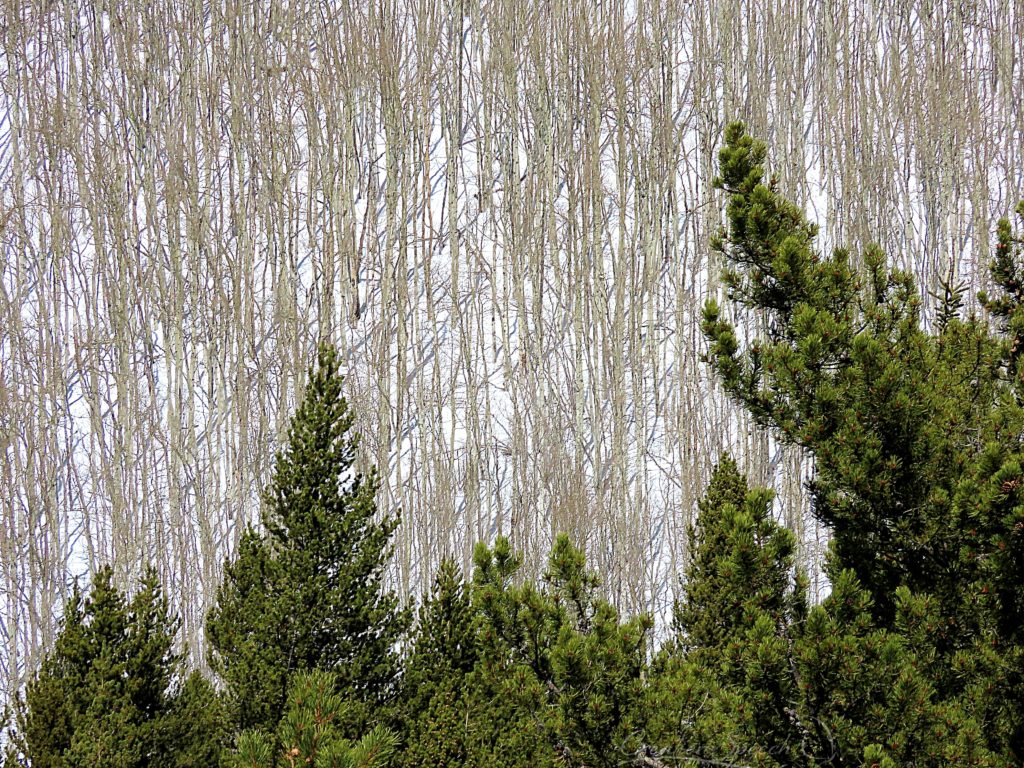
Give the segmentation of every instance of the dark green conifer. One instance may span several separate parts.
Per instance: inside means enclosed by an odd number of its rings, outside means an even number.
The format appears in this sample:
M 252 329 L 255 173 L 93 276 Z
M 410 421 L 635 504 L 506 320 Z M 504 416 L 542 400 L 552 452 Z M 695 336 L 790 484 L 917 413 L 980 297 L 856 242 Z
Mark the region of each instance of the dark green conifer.
M 633 762 L 642 745 L 641 736 L 645 728 L 644 687 L 648 634 L 652 625 L 648 616 L 642 615 L 627 620 L 599 593 L 600 581 L 587 569 L 583 552 L 572 544 L 567 535 L 557 536 L 544 577 L 544 597 L 549 603 L 552 644 L 550 656 L 551 680 L 547 687 L 553 698 L 551 732 L 566 765 L 610 768 Z
M 162 720 L 162 741 L 171 746 L 167 758 L 162 764 L 174 768 L 212 768 L 217 765 L 229 746 L 231 726 L 222 697 L 218 696 L 212 684 L 200 672 L 192 671 L 178 687 Z
M 822 604 L 813 608 L 794 648 L 794 667 L 800 682 L 800 699 L 796 706 L 805 729 L 801 750 L 814 757 L 814 765 L 916 765 L 933 767 L 971 765 L 1005 768 L 1015 764 L 1004 749 L 995 749 L 982 729 L 985 722 L 995 722 L 999 694 L 986 688 L 996 676 L 990 666 L 998 655 L 982 647 L 958 653 L 953 662 L 958 674 L 975 682 L 958 695 L 943 696 L 936 686 L 945 676 L 936 669 L 947 662 L 936 652 L 933 634 L 943 621 L 935 602 L 924 596 L 916 596 L 903 586 L 896 591 L 897 615 L 893 628 L 876 627 L 868 595 L 851 570 L 838 571 L 829 564 L 833 590 Z
M 703 762 L 769 766 L 859 766 L 870 757 L 894 765 L 1009 765 L 985 743 L 978 724 L 997 715 L 986 711 L 994 699 L 979 692 L 944 699 L 936 689 L 942 662 L 930 634 L 942 625 L 936 602 L 899 587 L 895 596 L 896 614 L 892 628 L 876 626 L 869 595 L 851 570 L 838 570 L 833 559 L 826 568 L 834 586 L 827 600 L 808 611 L 799 577 L 794 581 L 792 536 L 770 520 L 770 495 L 764 490 L 748 491 L 734 464 L 726 458 L 716 469 L 691 536 L 693 551 L 683 598 L 676 609 L 676 635 L 653 663 L 649 696 L 649 735 L 664 765 L 691 765 Z M 982 653 L 958 656 L 961 671 L 994 661 Z M 989 669 L 978 680 L 992 680 Z
M 76 588 L 66 607 L 56 644 L 28 685 L 20 707 L 13 744 L 32 768 L 59 768 L 86 765 L 132 768 L 152 765 L 187 766 L 198 745 L 180 735 L 203 732 L 208 740 L 202 747 L 207 764 L 215 764 L 225 735 L 216 720 L 210 721 L 208 714 L 186 706 L 178 691 L 181 674 L 180 659 L 173 649 L 177 624 L 154 572 L 148 571 L 139 588 L 129 601 L 113 584 L 113 572 L 106 567 L 95 574 L 89 594 L 84 595 Z
M 394 593 L 385 587 L 383 576 L 397 519 L 389 515 L 378 520 L 375 498 L 378 485 L 375 475 L 362 476 L 355 469 L 357 438 L 352 431 L 354 419 L 343 396 L 338 356 L 333 346 L 322 346 L 300 405 L 289 426 L 287 446 L 278 454 L 273 479 L 265 499 L 261 528 L 245 532 L 236 558 L 226 566 L 225 578 L 207 623 L 212 665 L 225 682 L 237 727 L 274 729 L 281 718 L 291 677 L 297 672 L 319 669 L 332 673 L 345 700 L 348 736 L 365 732 L 370 721 L 395 694 L 399 670 L 396 644 L 409 622 Z
M 135 765 L 163 750 L 154 738 L 153 719 L 165 709 L 167 692 L 177 660 L 172 647 L 177 626 L 153 572 L 149 573 L 130 604 L 114 585 L 112 569 L 104 568 L 95 574 L 89 596 L 84 596 L 76 589 L 66 608 L 56 645 L 27 687 L 18 735 L 21 746 L 33 768 L 57 768 L 79 764 L 69 757 L 96 750 L 104 752 L 104 763 Z M 116 730 L 121 734 L 118 743 L 106 747 L 98 743 Z
M 314 670 L 294 674 L 281 721 L 273 732 L 258 729 L 248 730 L 240 736 L 238 746 L 227 761 L 229 768 L 294 768 L 298 766 L 312 766 L 316 768 L 384 768 L 390 765 L 395 753 L 397 740 L 391 732 L 379 725 L 360 739 L 353 741 L 342 735 L 346 724 L 353 719 L 344 711 L 354 703 L 337 692 L 343 688 L 333 673 Z
M 632 763 L 642 744 L 640 738 L 643 728 L 642 694 L 647 635 L 651 624 L 646 616 L 623 622 L 615 609 L 598 595 L 598 580 L 586 570 L 583 554 L 564 535 L 558 537 L 540 586 L 514 584 L 519 562 L 506 539 L 499 538 L 492 550 L 480 545 L 475 555 L 474 600 L 480 615 L 481 659 L 472 678 L 476 720 L 473 726 L 473 764 L 524 765 L 613 766 Z
M 411 710 L 417 709 L 433 695 L 434 687 L 454 675 L 463 677 L 473 670 L 479 655 L 476 633 L 476 619 L 468 587 L 453 560 L 444 559 L 438 569 L 432 590 L 421 606 L 414 636 L 413 648 L 407 663 L 403 683 L 406 694 L 404 706 Z
M 797 590 L 795 562 L 795 540 L 791 532 L 777 525 L 771 517 L 772 494 L 764 489 L 750 490 L 733 459 L 724 455 L 716 467 L 706 493 L 700 502 L 697 523 L 689 532 L 690 561 L 684 581 L 684 597 L 676 604 L 674 641 L 688 650 L 720 649 L 752 624 L 751 609 L 766 613 L 774 625 L 784 627 L 799 619 L 805 610 L 805 598 L 802 583 Z
M 728 231 L 714 243 L 729 264 L 724 277 L 730 305 L 758 314 L 767 331 L 747 346 L 716 301 L 705 306 L 703 330 L 710 342 L 709 358 L 728 392 L 780 440 L 807 449 L 814 457 L 812 512 L 833 531 L 835 572 L 851 571 L 879 630 L 907 638 L 907 616 L 930 615 L 912 648 L 917 663 L 927 665 L 922 706 L 969 713 L 975 724 L 963 732 L 982 734 L 972 748 L 1012 761 L 1024 757 L 1021 668 L 1022 583 L 1019 577 L 1024 526 L 1018 499 L 1023 482 L 1020 434 L 1024 433 L 1019 353 L 1024 322 L 1019 281 L 1021 249 L 1007 222 L 1000 223 L 993 275 L 996 293 L 980 298 L 991 317 L 957 317 L 955 289 L 947 290 L 936 333 L 929 333 L 921 317 L 921 300 L 910 274 L 888 267 L 882 251 L 869 245 L 858 258 L 841 248 L 826 256 L 814 249 L 815 227 L 764 178 L 765 147 L 736 124 L 728 128 L 717 182 L 728 194 Z M 1001 693 L 980 701 L 978 687 Z
M 690 533 L 691 563 L 687 570 L 683 597 L 675 608 L 674 636 L 655 666 L 655 679 L 648 702 L 652 710 L 651 738 L 666 753 L 687 760 L 732 760 L 755 765 L 802 765 L 800 750 L 804 726 L 798 714 L 799 682 L 792 663 L 794 635 L 798 637 L 807 608 L 804 584 L 794 565 L 795 541 L 791 533 L 774 522 L 771 516 L 772 493 L 764 489 L 749 490 L 732 459 L 724 457 L 716 468 L 706 494 L 699 505 L 698 521 Z
M 403 679 L 403 694 L 400 708 L 405 729 L 405 746 L 399 761 L 400 765 L 415 768 L 439 765 L 454 766 L 464 765 L 468 757 L 468 734 L 467 721 L 470 704 L 468 678 L 478 659 L 475 616 L 467 587 L 454 561 L 447 559 L 441 563 L 435 578 L 433 589 L 420 608 L 412 651 L 407 662 Z
M 506 537 L 497 537 L 493 549 L 479 542 L 474 550 L 473 603 L 479 622 L 479 660 L 470 679 L 471 695 L 471 720 L 469 724 L 470 754 L 468 764 L 508 768 L 526 765 L 548 768 L 557 764 L 541 715 L 544 711 L 547 693 L 537 670 L 547 670 L 550 638 L 543 635 L 542 609 L 535 588 L 516 584 L 521 562 Z

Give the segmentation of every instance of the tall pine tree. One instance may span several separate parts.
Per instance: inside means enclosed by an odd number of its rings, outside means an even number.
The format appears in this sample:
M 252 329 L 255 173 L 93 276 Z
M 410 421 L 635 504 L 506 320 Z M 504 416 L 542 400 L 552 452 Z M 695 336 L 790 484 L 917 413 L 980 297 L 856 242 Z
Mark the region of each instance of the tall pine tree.
M 936 688 L 941 661 L 930 635 L 943 624 L 934 601 L 897 589 L 895 622 L 888 628 L 876 625 L 869 596 L 851 570 L 838 570 L 834 557 L 825 565 L 834 587 L 826 601 L 808 610 L 801 577 L 794 569 L 794 538 L 770 519 L 770 493 L 764 489 L 749 490 L 732 461 L 724 459 L 716 469 L 691 535 L 692 557 L 682 599 L 677 607 L 674 636 L 652 664 L 648 703 L 650 739 L 662 765 L 729 764 L 772 766 L 918 765 L 925 766 L 977 765 L 1001 768 L 1010 764 L 987 745 L 982 727 L 996 698 L 979 689 L 962 696 L 944 698 Z M 976 673 L 994 660 L 991 651 L 957 656 L 958 671 L 983 683 L 991 679 L 989 672 Z
M 354 418 L 343 395 L 338 355 L 333 346 L 321 346 L 303 398 L 289 426 L 287 444 L 277 457 L 273 479 L 264 502 L 261 528 L 249 528 L 242 538 L 236 559 L 228 564 L 217 601 L 207 620 L 212 666 L 224 681 L 237 728 L 275 729 L 281 718 L 290 682 L 295 672 L 317 670 L 331 672 L 346 703 L 343 731 L 351 737 L 365 731 L 375 713 L 395 695 L 400 666 L 395 645 L 409 623 L 407 614 L 382 580 L 397 519 L 391 515 L 378 519 L 375 498 L 378 485 L 375 475 L 364 476 L 355 471 L 357 436 L 352 432 Z
M 959 316 L 957 291 L 946 291 L 934 330 L 923 319 L 918 291 L 910 274 L 890 267 L 878 247 L 866 246 L 859 257 L 842 248 L 824 256 L 815 247 L 816 228 L 765 177 L 766 147 L 737 124 L 728 127 L 716 183 L 728 193 L 728 229 L 714 244 L 726 261 L 725 281 L 730 306 L 759 315 L 767 332 L 746 346 L 724 308 L 712 301 L 705 307 L 703 327 L 710 344 L 709 357 L 727 392 L 783 442 L 801 447 L 813 454 L 812 510 L 833 532 L 835 571 L 850 571 L 878 629 L 905 637 L 915 628 L 917 658 L 928 666 L 928 694 L 921 693 L 921 705 L 970 712 L 986 752 L 1014 760 L 1024 759 L 1024 691 L 1021 672 L 1024 595 L 1019 577 L 1024 548 L 1024 462 L 1020 435 L 1024 433 L 1020 352 L 1024 313 L 1020 283 L 1021 245 L 1007 222 L 1000 223 L 993 272 L 994 294 L 980 299 L 989 316 Z M 983 703 L 978 690 L 991 692 Z

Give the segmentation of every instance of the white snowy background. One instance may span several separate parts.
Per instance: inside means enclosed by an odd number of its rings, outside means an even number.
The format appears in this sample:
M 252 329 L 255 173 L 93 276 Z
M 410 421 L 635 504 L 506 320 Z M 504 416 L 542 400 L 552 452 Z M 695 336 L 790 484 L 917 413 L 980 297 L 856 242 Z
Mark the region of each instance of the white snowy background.
M 473 542 L 508 533 L 534 571 L 559 530 L 583 543 L 610 596 L 622 607 L 667 617 L 686 558 L 686 529 L 719 451 L 731 449 L 754 480 L 776 488 L 778 516 L 799 533 L 803 562 L 813 573 L 828 535 L 811 520 L 802 484 L 811 469 L 804 456 L 779 449 L 720 394 L 701 361 L 700 308 L 719 289 L 707 239 L 721 223 L 722 200 L 710 184 L 723 127 L 739 117 L 768 142 L 778 182 L 822 225 L 821 245 L 882 243 L 894 260 L 917 273 L 924 297 L 947 272 L 981 288 L 993 225 L 1024 193 L 1024 9 L 1016 0 L 967 2 L 488 0 L 175 1 L 7 0 L 0 7 L 0 698 L 7 698 L 47 648 L 71 580 L 108 561 L 128 583 L 147 561 L 157 566 L 184 620 L 184 642 L 202 665 L 202 621 L 227 558 L 258 501 L 317 339 L 330 338 L 342 348 L 368 466 L 381 469 L 380 508 L 402 512 L 392 579 L 403 594 L 419 595 L 440 558 L 449 553 L 467 565 Z

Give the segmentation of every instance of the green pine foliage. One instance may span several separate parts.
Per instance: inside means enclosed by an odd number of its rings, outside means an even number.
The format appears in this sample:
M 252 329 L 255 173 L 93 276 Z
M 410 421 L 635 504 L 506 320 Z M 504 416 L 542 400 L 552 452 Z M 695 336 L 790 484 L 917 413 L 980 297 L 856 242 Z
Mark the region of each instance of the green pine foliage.
M 166 696 L 177 660 L 171 648 L 177 627 L 155 576 L 150 572 L 131 602 L 114 586 L 112 569 L 106 567 L 97 573 L 87 597 L 76 588 L 66 607 L 63 624 L 54 649 L 25 690 L 17 738 L 33 768 L 56 768 L 79 765 L 72 756 L 94 756 L 96 765 L 144 765 L 143 759 L 162 751 L 154 726 L 157 715 L 166 708 Z M 116 743 L 106 744 L 115 729 L 120 732 Z
M 454 561 L 446 559 L 441 564 L 436 575 L 432 592 L 424 600 L 420 609 L 411 653 L 406 663 L 401 701 L 401 718 L 405 728 L 405 745 L 398 764 L 410 768 L 424 768 L 437 765 L 456 766 L 465 765 L 469 755 L 469 736 L 466 720 L 471 708 L 468 681 L 480 655 L 476 634 L 476 618 L 468 589 Z
M 663 765 L 739 764 L 757 766 L 859 765 L 870 756 L 899 765 L 967 765 L 1004 766 L 1012 764 L 987 744 L 981 727 L 996 714 L 984 711 L 994 700 L 975 688 L 973 694 L 944 698 L 936 688 L 942 662 L 931 636 L 942 621 L 935 602 L 900 587 L 895 596 L 897 617 L 890 628 L 877 625 L 869 596 L 852 570 L 838 570 L 834 558 L 826 568 L 833 582 L 832 592 L 821 605 L 808 609 L 802 578 L 794 568 L 792 535 L 770 520 L 770 494 L 764 489 L 750 490 L 728 457 L 719 464 L 701 505 L 697 525 L 691 533 L 692 557 L 674 625 L 675 635 L 653 662 L 648 693 L 648 737 Z M 962 671 L 972 662 L 991 665 L 996 658 L 961 654 Z M 988 668 L 975 684 L 992 679 Z
M 358 740 L 351 741 L 344 737 L 345 724 L 352 720 L 345 710 L 353 704 L 337 692 L 343 688 L 335 674 L 319 670 L 294 674 L 281 721 L 273 732 L 255 729 L 242 732 L 238 745 L 227 761 L 228 768 L 293 768 L 297 766 L 312 766 L 316 768 L 383 768 L 390 765 L 396 751 L 397 739 L 390 731 L 378 726 Z
M 544 579 L 546 597 L 552 606 L 551 622 L 554 639 L 550 660 L 552 685 L 547 688 L 556 694 L 552 732 L 558 743 L 564 746 L 563 763 L 579 766 L 617 766 L 632 758 L 642 746 L 638 736 L 644 728 L 643 681 L 651 621 L 645 614 L 626 621 L 600 593 L 600 581 L 587 570 L 583 553 L 563 534 L 556 538 Z
M 513 551 L 507 537 L 498 537 L 492 549 L 480 542 L 474 551 L 473 602 L 478 621 L 479 659 L 470 680 L 471 694 L 471 720 L 469 724 L 469 765 L 502 768 L 530 765 L 546 768 L 557 765 L 543 717 L 548 692 L 542 680 L 548 656 L 550 635 L 543 635 L 542 617 L 544 612 L 538 591 L 530 585 L 516 584 L 522 561 Z
M 250 528 L 243 536 L 236 559 L 226 565 L 225 578 L 207 622 L 212 666 L 224 681 L 237 728 L 275 728 L 281 717 L 290 680 L 296 672 L 320 669 L 331 672 L 347 701 L 345 730 L 349 736 L 364 732 L 377 712 L 395 697 L 400 667 L 396 645 L 409 621 L 395 594 L 384 586 L 383 576 L 397 519 L 389 516 L 378 519 L 375 498 L 378 485 L 375 475 L 362 476 L 354 468 L 357 438 L 352 431 L 354 418 L 343 396 L 338 356 L 334 347 L 322 346 L 301 403 L 291 421 L 286 448 L 279 453 L 264 507 L 261 529 Z
M 932 297 L 937 303 L 935 315 L 935 324 L 940 333 L 944 332 L 951 322 L 959 320 L 964 307 L 968 289 L 966 282 L 961 280 L 956 280 L 952 266 L 947 276 L 939 278 L 938 290 L 930 292 Z
M 455 562 L 450 559 L 444 559 L 438 569 L 431 592 L 421 605 L 415 631 L 413 647 L 405 666 L 403 706 L 410 712 L 420 710 L 442 684 L 451 677 L 462 679 L 474 669 L 479 656 L 479 649 L 476 634 L 476 620 L 468 584 L 464 581 Z
M 524 765 L 614 766 L 631 762 L 643 745 L 639 737 L 643 730 L 643 679 L 650 622 L 644 615 L 624 622 L 614 608 L 599 596 L 597 579 L 586 569 L 583 554 L 563 535 L 558 537 L 540 585 L 514 583 L 520 562 L 513 554 L 507 539 L 499 538 L 492 549 L 479 545 L 475 554 L 474 601 L 480 616 L 481 659 L 472 678 L 476 722 L 472 726 L 473 764 Z
M 172 745 L 167 758 L 163 764 L 175 768 L 211 768 L 217 765 L 230 744 L 231 725 L 224 703 L 209 680 L 197 671 L 193 671 L 184 678 L 162 720 L 162 738 L 165 744 Z
M 941 766 L 957 765 L 1008 766 L 1015 764 L 1005 749 L 993 749 L 982 729 L 989 716 L 984 706 L 997 703 L 992 691 L 944 698 L 935 683 L 942 678 L 936 665 L 945 663 L 936 652 L 932 636 L 943 619 L 929 598 L 913 595 L 903 586 L 897 592 L 897 619 L 892 627 L 878 627 L 872 615 L 870 596 L 859 584 L 852 570 L 836 571 L 832 565 L 833 590 L 826 600 L 810 612 L 805 628 L 794 647 L 795 665 L 801 684 L 801 695 L 796 707 L 806 728 L 803 750 L 816 760 L 810 764 L 840 765 L 859 764 Z M 962 674 L 973 678 L 975 686 L 987 686 L 994 670 L 971 668 L 972 662 L 983 666 L 993 658 L 980 647 L 978 655 L 961 652 L 954 663 Z
M 927 668 L 919 710 L 932 706 L 968 714 L 974 724 L 960 732 L 980 734 L 966 749 L 1019 760 L 1024 754 L 1021 675 L 1022 582 L 1020 578 L 1024 506 L 1017 501 L 1023 484 L 1020 435 L 1024 432 L 1024 410 L 1021 406 L 1020 331 L 1024 326 L 1020 284 L 1021 245 L 1007 221 L 1000 223 L 993 271 L 994 295 L 980 297 L 988 316 L 957 317 L 952 287 L 936 334 L 924 328 L 919 294 L 910 275 L 888 266 L 881 251 L 868 245 L 859 258 L 840 248 L 824 256 L 813 247 L 816 230 L 765 176 L 766 147 L 735 124 L 728 128 L 717 183 L 728 193 L 728 230 L 714 243 L 729 265 L 724 276 L 731 307 L 758 315 L 768 331 L 746 346 L 722 307 L 712 300 L 704 310 L 704 331 L 710 343 L 709 359 L 729 394 L 781 440 L 808 450 L 814 457 L 813 512 L 833 531 L 835 569 L 852 571 L 879 628 L 904 636 L 917 626 L 913 653 Z M 978 685 L 990 693 L 979 698 Z
M 11 740 L 15 749 L 32 768 L 60 768 L 84 765 L 130 768 L 153 765 L 190 766 L 199 758 L 204 765 L 216 765 L 226 736 L 209 684 L 193 676 L 181 682 L 182 666 L 173 646 L 178 625 L 155 574 L 149 570 L 130 600 L 115 587 L 110 567 L 96 572 L 88 595 L 76 588 L 67 605 L 55 646 L 28 684 L 23 699 L 18 702 L 17 724 Z M 194 702 L 198 691 L 206 692 L 201 708 Z
M 672 764 L 686 765 L 695 760 L 737 760 L 754 766 L 800 765 L 804 727 L 796 707 L 800 681 L 793 664 L 793 638 L 799 636 L 807 610 L 803 579 L 794 566 L 795 540 L 790 532 L 776 524 L 771 517 L 772 494 L 764 489 L 749 490 L 732 459 L 723 457 L 699 506 L 697 525 L 690 531 L 691 564 L 687 570 L 683 597 L 676 606 L 673 637 L 657 661 L 648 706 L 651 711 L 650 737 Z
M 4 740 L 4 748 L 0 750 L 0 768 L 4 768 L 8 765 L 12 766 L 16 765 L 15 758 L 16 760 L 14 745 L 10 743 L 10 738 L 9 736 L 12 732 L 12 710 L 10 706 L 5 705 L 2 718 L 0 721 L 0 739 Z
M 677 642 L 691 652 L 720 649 L 753 622 L 754 612 L 764 612 L 775 626 L 787 626 L 800 619 L 807 609 L 801 574 L 797 573 L 794 560 L 796 543 L 792 533 L 775 523 L 771 516 L 772 494 L 765 489 L 749 489 L 734 460 L 724 455 L 716 467 L 704 496 L 699 503 L 697 524 L 689 530 L 691 559 L 683 585 L 683 599 L 677 603 L 674 618 Z

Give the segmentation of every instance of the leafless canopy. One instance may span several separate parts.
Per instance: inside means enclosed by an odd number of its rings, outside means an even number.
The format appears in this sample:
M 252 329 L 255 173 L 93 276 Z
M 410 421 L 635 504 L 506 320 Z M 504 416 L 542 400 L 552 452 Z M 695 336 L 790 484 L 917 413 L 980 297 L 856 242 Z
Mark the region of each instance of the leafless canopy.
M 700 361 L 699 306 L 717 287 L 707 242 L 722 209 L 709 185 L 724 122 L 741 116 L 772 145 L 779 182 L 822 223 L 825 243 L 876 238 L 928 288 L 951 269 L 975 285 L 982 281 L 991 224 L 1022 191 L 1024 10 L 1011 0 L 893 3 L 745 0 L 329 0 L 193 0 L 0 0 L 0 680 L 6 697 L 49 642 L 70 577 L 111 561 L 125 579 L 154 562 L 182 609 L 187 643 L 200 661 L 203 615 L 245 521 L 252 519 L 273 454 L 318 338 L 332 338 L 343 350 L 367 460 L 382 471 L 381 506 L 403 513 L 393 578 L 413 594 L 445 552 L 467 558 L 473 541 L 507 532 L 536 564 L 559 529 L 584 541 L 613 598 L 625 608 L 665 610 L 686 552 L 684 532 L 708 469 L 724 446 L 735 450 L 756 480 L 776 483 L 780 514 L 797 530 L 812 563 L 822 535 L 806 517 L 803 457 L 778 449 L 717 393 Z

